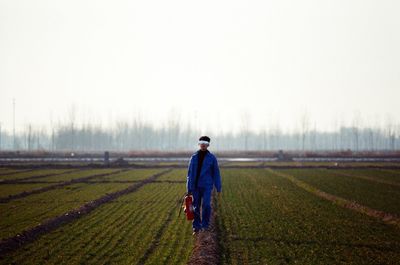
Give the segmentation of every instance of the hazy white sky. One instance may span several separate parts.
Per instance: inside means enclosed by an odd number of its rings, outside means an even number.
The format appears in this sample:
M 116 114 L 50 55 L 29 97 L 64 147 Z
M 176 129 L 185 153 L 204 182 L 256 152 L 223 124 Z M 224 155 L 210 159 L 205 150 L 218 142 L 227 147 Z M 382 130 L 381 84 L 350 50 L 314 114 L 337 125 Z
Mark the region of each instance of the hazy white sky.
M 28 123 L 48 125 L 51 120 L 65 120 L 73 104 L 80 120 L 102 121 L 106 123 L 119 119 L 131 120 L 135 113 L 140 113 L 146 119 L 159 123 L 175 113 L 180 113 L 181 118 L 202 124 L 210 130 L 228 131 L 238 127 L 244 113 L 248 113 L 251 128 L 257 129 L 266 124 L 279 123 L 282 127 L 295 128 L 299 126 L 299 116 L 306 111 L 318 129 L 332 129 L 332 125 L 341 120 L 348 122 L 358 113 L 373 123 L 379 123 L 387 116 L 400 122 L 400 2 L 384 0 L 374 1 L 362 0 L 266 1 L 60 1 L 34 1 L 0 0 L 0 121 L 5 129 L 10 130 L 12 126 L 12 97 L 17 99 L 17 129 Z

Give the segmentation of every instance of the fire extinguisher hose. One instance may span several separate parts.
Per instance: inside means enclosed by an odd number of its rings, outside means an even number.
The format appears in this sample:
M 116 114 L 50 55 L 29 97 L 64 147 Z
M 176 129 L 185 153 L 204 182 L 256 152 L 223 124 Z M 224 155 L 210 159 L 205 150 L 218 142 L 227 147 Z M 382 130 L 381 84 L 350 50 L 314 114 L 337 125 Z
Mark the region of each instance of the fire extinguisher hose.
M 182 208 L 185 198 L 186 194 L 187 195 L 186 191 L 185 193 L 182 197 L 181 202 L 180 200 L 181 203 L 179 205 L 180 210 L 179 211 L 178 217 L 180 217 L 181 212 L 183 207 Z

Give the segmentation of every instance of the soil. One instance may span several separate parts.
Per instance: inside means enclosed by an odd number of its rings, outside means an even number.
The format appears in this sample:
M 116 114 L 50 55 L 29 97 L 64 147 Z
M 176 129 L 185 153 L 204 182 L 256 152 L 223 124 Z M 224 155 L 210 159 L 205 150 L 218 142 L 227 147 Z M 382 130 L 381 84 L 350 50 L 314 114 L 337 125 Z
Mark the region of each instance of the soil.
M 212 265 L 219 264 L 220 262 L 219 248 L 217 231 L 216 224 L 217 213 L 215 207 L 215 192 L 213 195 L 214 199 L 212 201 L 212 212 L 210 220 L 210 228 L 206 231 L 200 231 L 196 236 L 196 241 L 193 250 L 192 254 L 187 264 L 194 265 Z

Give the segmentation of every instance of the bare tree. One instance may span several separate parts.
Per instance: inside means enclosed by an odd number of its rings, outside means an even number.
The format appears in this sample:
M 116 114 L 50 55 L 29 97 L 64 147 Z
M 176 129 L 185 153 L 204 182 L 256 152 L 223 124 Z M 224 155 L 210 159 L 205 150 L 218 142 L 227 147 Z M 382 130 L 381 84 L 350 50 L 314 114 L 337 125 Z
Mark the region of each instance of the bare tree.
M 250 117 L 251 119 L 249 112 L 247 111 L 243 111 L 241 117 L 241 127 L 240 129 L 242 137 L 243 135 L 244 145 L 244 150 L 248 150 L 248 144 L 250 132 L 250 124 L 251 122 Z
M 267 145 L 268 133 L 266 128 L 263 128 L 261 132 L 262 136 L 262 141 L 263 145 L 262 146 L 262 150 L 267 150 Z
M 69 110 L 68 116 L 69 120 L 70 138 L 70 149 L 73 150 L 75 149 L 75 136 L 76 118 L 76 106 L 74 105 L 72 105 Z
M 305 146 L 307 134 L 309 133 L 309 129 L 310 123 L 309 115 L 307 111 L 304 111 L 301 116 L 300 120 L 301 136 L 302 147 L 302 151 L 305 151 Z
M 167 135 L 168 139 L 168 147 L 166 148 L 174 148 L 178 147 L 180 132 L 180 125 L 181 117 L 179 112 L 175 109 L 170 109 L 169 113 L 168 114 L 167 126 L 166 126 L 168 133 Z
M 32 150 L 32 125 L 30 124 L 28 124 L 28 128 L 27 143 L 27 147 L 29 151 Z
M 351 126 L 353 137 L 354 150 L 359 151 L 360 131 L 361 124 L 362 122 L 362 118 L 360 112 L 356 112 L 354 115 L 352 123 L 352 128 Z
M 391 150 L 395 150 L 395 138 L 396 140 L 395 126 L 393 121 L 391 117 L 387 115 L 385 128 L 386 130 L 386 134 L 388 141 L 388 149 Z

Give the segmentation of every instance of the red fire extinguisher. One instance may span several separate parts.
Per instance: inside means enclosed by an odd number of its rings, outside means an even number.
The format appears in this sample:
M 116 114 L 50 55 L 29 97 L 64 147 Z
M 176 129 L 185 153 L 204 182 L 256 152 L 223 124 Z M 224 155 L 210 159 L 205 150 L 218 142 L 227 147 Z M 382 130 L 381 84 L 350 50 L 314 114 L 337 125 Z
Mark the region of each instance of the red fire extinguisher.
M 183 199 L 182 206 L 179 213 L 180 216 L 181 209 L 184 208 L 184 211 L 186 215 L 186 219 L 189 220 L 193 220 L 194 218 L 194 213 L 193 200 L 193 196 L 190 194 L 185 194 L 184 198 Z
M 193 200 L 193 196 L 191 195 L 186 195 L 185 198 L 185 205 L 184 212 L 185 210 L 187 220 L 193 220 L 194 218 L 194 213 Z

